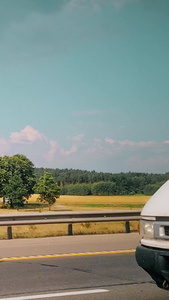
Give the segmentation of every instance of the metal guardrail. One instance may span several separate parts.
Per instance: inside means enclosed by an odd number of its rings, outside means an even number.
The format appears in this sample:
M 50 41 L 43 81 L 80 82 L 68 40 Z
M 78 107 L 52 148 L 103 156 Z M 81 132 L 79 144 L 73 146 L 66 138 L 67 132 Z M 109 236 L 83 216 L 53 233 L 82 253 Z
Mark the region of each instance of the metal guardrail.
M 7 239 L 12 239 L 12 226 L 27 225 L 53 224 L 63 224 L 68 223 L 68 235 L 73 235 L 73 224 L 76 223 L 104 222 L 125 221 L 125 229 L 126 233 L 130 233 L 130 225 L 129 221 L 140 220 L 140 216 L 141 210 L 124 210 L 122 211 L 111 211 L 77 212 L 71 212 L 49 213 L 43 213 L 21 214 L 16 214 L 0 215 L 0 226 L 7 226 Z

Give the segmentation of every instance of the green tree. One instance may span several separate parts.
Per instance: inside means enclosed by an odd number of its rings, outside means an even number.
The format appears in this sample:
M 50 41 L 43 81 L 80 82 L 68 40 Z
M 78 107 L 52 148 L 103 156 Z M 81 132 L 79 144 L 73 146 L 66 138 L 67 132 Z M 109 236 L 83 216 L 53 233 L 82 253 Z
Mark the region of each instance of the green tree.
M 76 169 L 57 169 L 35 168 L 35 173 L 37 180 L 43 175 L 45 171 L 49 172 L 51 174 L 58 184 L 58 185 L 62 187 L 62 194 L 75 193 L 75 188 L 70 186 L 71 190 L 70 192 L 69 185 L 84 184 L 93 184 L 103 182 L 111 182 L 116 185 L 111 187 L 111 192 L 109 189 L 108 193 L 111 194 L 122 195 L 141 194 L 145 193 L 145 189 L 148 184 L 152 185 L 161 183 L 161 182 L 169 180 L 169 173 L 163 174 L 153 174 L 133 172 L 123 173 L 106 173 L 93 171 L 89 171 Z M 104 188 L 103 186 L 103 190 L 108 190 Z M 152 191 L 148 191 L 149 193 Z
M 160 183 L 153 184 L 149 184 L 145 186 L 144 193 L 146 195 L 152 195 L 165 183 L 163 182 L 158 182 Z
M 112 182 L 100 182 L 92 184 L 91 191 L 93 195 L 115 195 L 116 193 L 116 184 Z
M 51 175 L 47 172 L 45 172 L 43 176 L 41 176 L 38 182 L 35 187 L 36 192 L 40 194 L 41 195 L 37 198 L 42 202 L 44 201 L 47 202 L 49 206 L 49 210 L 51 209 L 51 205 L 55 203 L 56 199 L 59 198 L 60 194 L 60 188 L 55 181 L 52 175 Z
M 9 200 L 10 207 L 19 207 L 23 206 L 24 202 L 24 200 L 29 198 L 29 197 L 33 192 L 33 187 L 35 183 L 34 169 L 34 165 L 33 164 L 26 156 L 19 154 L 10 157 L 9 156 L 5 156 L 0 158 L 0 193 L 3 197 L 3 199 L 8 198 Z
M 11 208 L 18 207 L 16 208 L 23 206 L 24 202 L 24 195 L 27 195 L 27 191 L 19 172 L 18 171 L 14 171 L 14 172 L 10 177 L 8 182 L 9 183 L 4 186 L 4 195 L 9 199 L 9 203 Z
M 66 186 L 64 186 L 61 188 L 61 192 L 62 194 L 73 195 L 91 195 L 91 184 L 87 184 L 85 183 L 83 184 L 70 184 Z

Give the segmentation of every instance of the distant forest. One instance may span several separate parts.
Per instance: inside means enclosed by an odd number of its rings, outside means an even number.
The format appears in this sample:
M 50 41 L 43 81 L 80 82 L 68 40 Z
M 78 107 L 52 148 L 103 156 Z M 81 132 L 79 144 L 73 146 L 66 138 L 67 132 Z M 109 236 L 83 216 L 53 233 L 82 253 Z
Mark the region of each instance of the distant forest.
M 37 180 L 46 172 L 50 173 L 61 188 L 61 194 L 70 195 L 133 195 L 137 194 L 152 195 L 165 181 L 169 180 L 169 173 L 161 174 L 138 173 L 134 172 L 122 173 L 109 173 L 90 171 L 75 169 L 63 169 L 35 168 L 35 174 Z

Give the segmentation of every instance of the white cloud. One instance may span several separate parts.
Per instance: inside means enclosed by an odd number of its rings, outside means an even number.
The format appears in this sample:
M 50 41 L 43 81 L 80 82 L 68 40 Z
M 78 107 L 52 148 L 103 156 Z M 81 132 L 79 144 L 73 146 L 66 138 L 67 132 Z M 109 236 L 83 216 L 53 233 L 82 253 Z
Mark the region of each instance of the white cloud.
M 18 153 L 22 153 L 28 156 L 33 162 L 36 165 L 46 166 L 51 163 L 51 164 L 57 161 L 61 160 L 66 157 L 70 157 L 70 156 L 78 151 L 78 149 L 75 145 L 71 145 L 69 149 L 65 149 L 58 144 L 58 141 L 54 140 L 47 139 L 40 131 L 35 129 L 28 125 L 19 132 L 12 132 L 9 140 L 0 138 L 0 156 L 8 155 L 12 155 Z M 83 134 L 78 136 L 74 137 L 75 141 L 80 142 L 83 138 Z
M 83 142 L 84 136 L 82 133 L 69 139 L 70 147 L 64 147 L 56 140 L 47 139 L 40 131 L 35 129 L 28 125 L 19 132 L 15 132 L 11 133 L 10 139 L 0 138 L 0 155 L 13 155 L 17 153 L 21 153 L 25 155 L 33 162 L 35 166 L 43 167 L 62 168 L 78 168 L 90 170 L 114 172 L 136 171 L 145 172 L 167 172 L 169 164 L 169 153 L 168 149 L 169 143 L 169 139 L 162 142 L 146 141 L 116 140 L 110 137 L 103 139 L 96 138 L 89 142 L 85 136 L 85 143 Z
M 52 162 L 56 160 L 60 159 L 64 157 L 68 157 L 72 154 L 76 152 L 77 152 L 77 148 L 74 144 L 69 150 L 66 150 L 59 146 L 57 141 L 52 140 L 50 141 L 49 142 L 49 146 L 50 148 L 48 152 L 45 156 L 45 157 L 48 162 Z
M 69 156 L 74 153 L 77 152 L 77 148 L 74 144 L 70 149 L 71 150 L 66 150 L 61 148 L 60 150 L 60 154 L 64 155 L 65 156 Z
M 54 158 L 55 154 L 56 154 L 58 149 L 58 145 L 57 141 L 55 141 L 51 140 L 50 142 L 49 140 L 50 149 L 46 156 L 47 161 L 52 161 Z
M 10 139 L 12 143 L 20 143 L 31 142 L 31 143 L 36 141 L 45 139 L 45 136 L 42 134 L 37 130 L 28 125 L 22 130 L 18 133 L 19 132 L 15 132 L 11 133 Z

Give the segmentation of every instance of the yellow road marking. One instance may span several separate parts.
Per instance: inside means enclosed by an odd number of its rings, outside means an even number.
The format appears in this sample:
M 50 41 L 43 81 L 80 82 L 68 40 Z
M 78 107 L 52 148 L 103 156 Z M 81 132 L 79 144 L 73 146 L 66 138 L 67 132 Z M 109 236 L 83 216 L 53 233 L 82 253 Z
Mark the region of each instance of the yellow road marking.
M 36 259 L 53 258 L 69 257 L 80 256 L 98 255 L 113 254 L 122 254 L 131 253 L 135 253 L 135 252 L 134 248 L 133 250 L 118 250 L 110 251 L 94 252 L 76 253 L 65 254 L 61 254 L 45 255 L 30 256 L 24 257 L 18 257 L 2 258 L 1 257 L 0 262 L 4 261 L 8 261 L 25 260 Z

